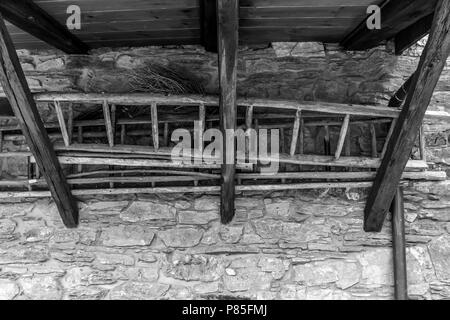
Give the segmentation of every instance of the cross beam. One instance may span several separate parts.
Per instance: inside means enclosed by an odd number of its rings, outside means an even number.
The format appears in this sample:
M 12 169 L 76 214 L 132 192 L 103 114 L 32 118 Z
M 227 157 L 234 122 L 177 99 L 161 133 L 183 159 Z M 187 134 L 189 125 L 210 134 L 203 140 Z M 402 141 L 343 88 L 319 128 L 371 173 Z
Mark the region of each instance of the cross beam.
M 47 183 L 60 214 L 64 223 L 68 227 L 73 227 L 77 226 L 78 220 L 78 209 L 62 171 L 39 114 L 34 100 L 29 89 L 27 82 L 11 39 L 4 22 L 2 15 L 0 13 L 0 82 L 23 132 L 31 152 L 35 158 Z
M 89 50 L 88 46 L 71 33 L 68 29 L 47 13 L 31 0 L 0 0 L 0 12 L 8 21 L 37 38 L 69 54 L 86 54 Z
M 435 10 L 434 18 L 427 45 L 421 57 L 418 68 L 413 77 L 405 103 L 399 117 L 392 136 L 388 144 L 386 152 L 379 169 L 365 207 L 365 213 L 364 230 L 370 232 L 377 232 L 381 231 L 385 218 L 406 164 L 409 158 L 434 90 L 450 53 L 450 0 L 439 0 Z
M 233 150 L 232 164 L 226 163 L 229 156 L 227 146 L 233 141 L 228 141 L 226 133 L 226 129 L 236 129 L 236 123 L 237 101 L 236 96 L 237 70 L 238 36 L 238 1 L 234 0 L 217 0 L 218 24 L 218 46 L 220 93 L 220 99 L 219 103 L 220 111 L 220 125 L 223 136 L 223 161 L 221 179 L 221 219 L 222 223 L 229 223 L 234 216 L 235 206 L 234 207 L 235 193 L 235 175 L 234 152 Z

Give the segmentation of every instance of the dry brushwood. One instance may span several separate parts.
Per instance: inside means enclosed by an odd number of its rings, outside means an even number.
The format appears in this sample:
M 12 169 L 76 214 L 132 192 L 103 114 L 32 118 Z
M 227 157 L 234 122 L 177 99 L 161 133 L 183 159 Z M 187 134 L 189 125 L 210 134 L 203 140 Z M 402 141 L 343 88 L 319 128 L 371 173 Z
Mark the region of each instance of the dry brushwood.
M 204 94 L 205 91 L 199 80 L 194 77 L 185 71 L 179 70 L 176 68 L 155 63 L 150 63 L 139 69 L 132 70 L 129 75 L 130 77 L 129 83 L 133 92 L 146 92 L 158 94 Z

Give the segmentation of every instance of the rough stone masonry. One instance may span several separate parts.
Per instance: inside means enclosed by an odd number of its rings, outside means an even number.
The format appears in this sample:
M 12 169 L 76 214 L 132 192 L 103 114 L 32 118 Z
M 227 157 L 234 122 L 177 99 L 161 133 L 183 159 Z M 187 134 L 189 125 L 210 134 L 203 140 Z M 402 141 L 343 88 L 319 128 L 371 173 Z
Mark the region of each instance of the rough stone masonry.
M 236 202 L 237 216 L 231 225 L 220 225 L 218 214 L 219 199 L 217 195 L 132 196 L 83 198 L 80 202 L 80 226 L 76 229 L 65 229 L 51 200 L 20 201 L 0 203 L 0 299 L 180 299 L 203 298 L 310 299 L 393 299 L 393 275 L 390 218 L 380 234 L 364 233 L 362 226 L 366 191 L 348 189 L 266 193 L 245 193 L 238 195 Z M 238 94 L 246 96 L 361 103 L 384 104 L 416 68 L 421 44 L 400 57 L 395 57 L 388 46 L 360 53 L 344 52 L 333 46 L 314 44 L 274 44 L 269 48 L 240 48 Z M 120 77 L 124 70 L 135 68 L 148 60 L 176 64 L 196 73 L 213 94 L 217 89 L 217 58 L 198 46 L 109 49 L 98 50 L 89 56 L 66 56 L 56 52 L 20 52 L 20 58 L 31 88 L 35 91 L 126 91 L 127 80 Z M 409 185 L 405 191 L 406 229 L 409 296 L 418 299 L 437 299 L 450 298 L 450 179 L 439 183 L 423 182 Z M 426 123 L 427 156 L 436 170 L 449 170 L 450 156 L 450 123 Z M 450 111 L 450 71 L 447 67 L 436 90 L 430 109 Z M 14 161 L 2 163 L 3 174 L 14 170 Z

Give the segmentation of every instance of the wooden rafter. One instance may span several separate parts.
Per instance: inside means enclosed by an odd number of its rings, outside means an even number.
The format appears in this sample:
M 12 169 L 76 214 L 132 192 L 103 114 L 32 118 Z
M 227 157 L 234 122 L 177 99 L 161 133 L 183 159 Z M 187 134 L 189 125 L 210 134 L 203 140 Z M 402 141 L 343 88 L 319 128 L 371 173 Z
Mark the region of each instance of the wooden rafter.
M 29 33 L 39 39 L 69 54 L 86 54 L 90 48 L 70 32 L 66 27 L 61 24 L 31 0 L 2 0 L 0 3 L 0 11 L 3 17 L 19 28 Z
M 396 36 L 397 34 L 422 18 L 432 13 L 436 2 L 436 0 L 397 0 L 393 1 L 384 1 L 381 7 L 381 29 L 369 29 L 366 23 L 367 19 L 365 20 L 342 41 L 340 45 L 349 50 L 365 50 L 380 44 L 384 40 Z
M 220 118 L 221 130 L 224 137 L 224 145 L 221 186 L 221 219 L 222 223 L 229 223 L 232 219 L 234 215 L 235 183 L 235 164 L 227 164 L 228 155 L 226 145 L 230 143 L 227 138 L 226 129 L 236 129 L 237 97 L 236 91 L 237 77 L 238 30 L 238 1 L 232 0 L 217 0 L 218 42 L 220 97 Z
M 22 69 L 15 49 L 8 32 L 4 23 L 3 18 L 0 13 L 0 82 L 17 118 L 30 150 L 39 166 L 46 181 L 64 223 L 68 227 L 75 227 L 78 222 L 78 209 L 62 171 L 39 114 L 34 100 L 29 89 L 25 76 Z
M 218 52 L 217 29 L 217 0 L 200 0 L 201 19 L 200 23 L 201 29 L 201 41 L 206 51 L 217 53 Z
M 366 203 L 364 229 L 368 231 L 380 231 L 404 169 L 410 157 L 411 150 L 414 145 L 427 108 L 430 102 L 432 95 L 450 52 L 450 0 L 440 0 L 436 8 L 433 23 L 428 42 L 420 60 L 418 68 L 413 79 L 403 108 L 397 122 L 372 188 Z
M 433 14 L 424 17 L 412 25 L 403 30 L 396 35 L 395 40 L 395 55 L 401 55 L 406 50 L 410 48 L 411 46 L 415 44 L 426 35 L 429 31 L 431 27 L 433 19 Z

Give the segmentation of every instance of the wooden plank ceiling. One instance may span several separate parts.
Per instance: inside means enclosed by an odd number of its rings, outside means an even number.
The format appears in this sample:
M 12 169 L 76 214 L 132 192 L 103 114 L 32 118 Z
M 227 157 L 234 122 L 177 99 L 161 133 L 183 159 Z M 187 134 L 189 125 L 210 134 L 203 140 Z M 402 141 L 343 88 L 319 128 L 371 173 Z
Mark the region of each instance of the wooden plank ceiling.
M 79 5 L 82 12 L 82 29 L 72 31 L 78 38 L 91 47 L 178 44 L 201 44 L 201 0 L 173 0 L 169 1 L 153 0 L 34 0 L 34 2 L 64 26 L 68 16 L 66 12 L 68 5 Z M 239 0 L 239 39 L 241 44 L 263 44 L 280 41 L 313 41 L 337 43 L 343 41 L 365 20 L 367 7 L 372 4 L 381 5 L 385 0 Z M 17 49 L 49 48 L 48 45 L 9 23 L 8 28 Z M 411 25 L 423 17 L 418 14 L 408 19 L 412 19 L 405 26 Z

